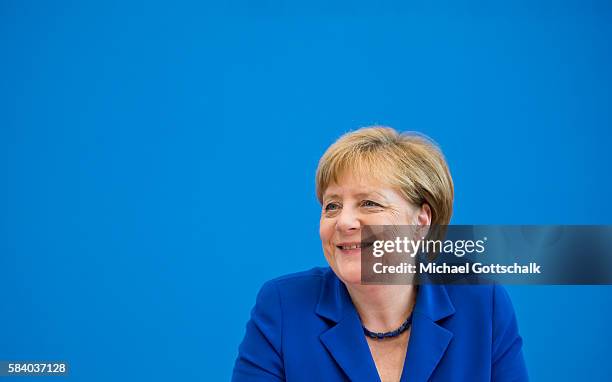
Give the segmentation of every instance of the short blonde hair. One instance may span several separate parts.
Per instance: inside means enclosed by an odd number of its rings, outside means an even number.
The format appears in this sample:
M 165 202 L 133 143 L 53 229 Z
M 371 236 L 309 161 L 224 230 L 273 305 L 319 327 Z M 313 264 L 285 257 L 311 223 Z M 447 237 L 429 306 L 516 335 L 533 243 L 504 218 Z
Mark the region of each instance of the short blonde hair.
M 399 190 L 408 201 L 419 206 L 427 202 L 432 212 L 432 225 L 448 225 L 452 214 L 454 191 L 453 182 L 445 158 L 436 143 L 426 136 L 415 132 L 399 133 L 390 127 L 373 126 L 362 128 L 345 134 L 329 147 L 320 160 L 316 174 L 316 192 L 319 202 L 323 203 L 323 195 L 330 183 L 336 183 L 348 170 L 354 175 L 366 176 L 383 182 Z

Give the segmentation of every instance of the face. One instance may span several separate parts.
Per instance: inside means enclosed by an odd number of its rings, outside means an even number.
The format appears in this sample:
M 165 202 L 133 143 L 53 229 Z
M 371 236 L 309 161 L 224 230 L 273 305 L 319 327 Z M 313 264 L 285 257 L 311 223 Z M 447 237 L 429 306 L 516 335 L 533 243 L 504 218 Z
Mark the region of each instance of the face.
M 431 220 L 431 212 L 428 205 L 416 206 L 407 201 L 396 189 L 362 177 L 357 178 L 350 174 L 341 178 L 338 183 L 334 183 L 328 186 L 323 195 L 323 201 L 320 225 L 320 235 L 325 256 L 331 268 L 342 281 L 349 284 L 359 284 L 361 279 L 361 253 L 360 244 L 362 227 L 366 225 L 429 225 Z

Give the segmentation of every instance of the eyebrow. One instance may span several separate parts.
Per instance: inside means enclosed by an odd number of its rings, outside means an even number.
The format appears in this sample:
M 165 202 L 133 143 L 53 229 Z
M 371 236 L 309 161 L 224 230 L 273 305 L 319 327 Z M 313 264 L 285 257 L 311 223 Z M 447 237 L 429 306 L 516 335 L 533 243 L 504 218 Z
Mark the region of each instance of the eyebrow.
M 388 201 L 386 197 L 382 194 L 376 191 L 373 191 L 369 192 L 361 192 L 354 195 L 358 198 L 368 197 L 372 196 L 376 196 L 384 200 L 384 201 Z M 324 195 L 323 200 L 326 201 L 330 199 L 335 199 L 340 198 L 340 195 L 336 194 L 332 194 L 330 195 Z
M 355 195 L 360 198 L 365 197 L 375 196 L 380 198 L 384 200 L 385 201 L 387 201 L 387 198 L 382 194 L 376 191 L 370 191 L 372 192 L 369 192 L 359 193 Z
M 329 195 L 325 194 L 323 196 L 323 200 L 325 200 L 339 198 L 339 195 L 337 194 L 333 194 Z

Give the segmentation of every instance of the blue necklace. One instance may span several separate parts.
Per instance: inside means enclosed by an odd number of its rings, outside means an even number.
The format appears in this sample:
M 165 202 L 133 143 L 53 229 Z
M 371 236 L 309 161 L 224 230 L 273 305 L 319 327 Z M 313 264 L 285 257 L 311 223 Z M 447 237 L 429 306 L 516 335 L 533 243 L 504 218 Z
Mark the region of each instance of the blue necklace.
M 366 336 L 377 339 L 392 338 L 398 336 L 405 331 L 411 326 L 412 318 L 412 312 L 409 316 L 400 327 L 392 331 L 386 332 L 373 332 L 369 330 L 364 326 L 362 324 L 362 327 Z

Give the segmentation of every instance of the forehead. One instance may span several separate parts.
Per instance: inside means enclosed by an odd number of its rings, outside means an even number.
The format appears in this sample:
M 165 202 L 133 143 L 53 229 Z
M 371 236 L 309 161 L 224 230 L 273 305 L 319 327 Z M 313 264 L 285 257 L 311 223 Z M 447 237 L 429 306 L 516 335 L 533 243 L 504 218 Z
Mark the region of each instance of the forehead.
M 396 190 L 387 182 L 382 177 L 370 176 L 366 174 L 346 173 L 348 174 L 342 174 L 336 181 L 329 184 L 323 195 L 324 198 L 354 196 L 363 196 L 374 195 L 387 198 L 393 198 L 399 196 Z

